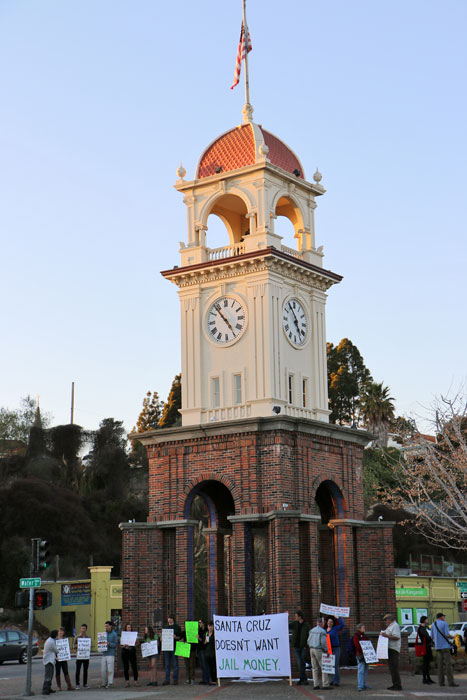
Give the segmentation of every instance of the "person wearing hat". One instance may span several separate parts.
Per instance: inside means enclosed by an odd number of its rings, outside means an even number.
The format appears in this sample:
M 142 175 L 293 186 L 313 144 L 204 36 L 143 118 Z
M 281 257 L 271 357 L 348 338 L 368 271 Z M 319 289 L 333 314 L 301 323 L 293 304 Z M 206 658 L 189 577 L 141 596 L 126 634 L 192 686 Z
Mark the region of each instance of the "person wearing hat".
M 445 676 L 449 686 L 454 687 L 459 686 L 454 681 L 451 660 L 451 650 L 452 644 L 450 640 L 450 634 L 448 624 L 446 623 L 444 613 L 441 612 L 436 615 L 436 619 L 431 628 L 431 635 L 437 652 L 438 670 L 438 682 L 440 686 L 445 686 Z
M 381 636 L 388 638 L 388 665 L 392 680 L 392 686 L 387 689 L 391 690 L 402 690 L 401 681 L 399 671 L 399 662 L 401 643 L 401 632 L 400 627 L 396 621 L 394 615 L 388 613 L 383 618 L 384 622 L 388 625 L 385 631 L 381 632 Z

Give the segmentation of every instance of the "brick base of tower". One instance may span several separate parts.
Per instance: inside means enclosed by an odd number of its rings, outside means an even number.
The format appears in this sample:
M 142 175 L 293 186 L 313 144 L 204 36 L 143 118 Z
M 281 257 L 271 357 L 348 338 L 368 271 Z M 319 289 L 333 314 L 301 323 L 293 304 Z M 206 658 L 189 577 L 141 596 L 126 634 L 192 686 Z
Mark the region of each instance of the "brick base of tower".
M 363 620 L 369 629 L 380 629 L 382 615 L 395 609 L 392 524 L 363 521 L 362 453 L 369 436 L 364 432 L 287 416 L 217 423 L 197 427 L 156 430 L 138 436 L 146 447 L 149 460 L 149 515 L 147 523 L 122 523 L 123 541 L 122 575 L 123 579 L 123 618 L 135 625 L 158 624 L 171 612 L 179 620 L 196 619 L 194 588 L 196 570 L 193 555 L 195 529 L 199 522 L 192 517 L 192 499 L 198 495 L 204 502 L 210 519 L 206 531 L 208 571 L 206 585 L 209 613 L 240 615 L 303 610 L 309 620 L 316 616 L 321 603 L 351 607 L 350 627 Z M 261 571 L 262 595 L 259 601 L 255 538 L 261 538 L 267 555 Z

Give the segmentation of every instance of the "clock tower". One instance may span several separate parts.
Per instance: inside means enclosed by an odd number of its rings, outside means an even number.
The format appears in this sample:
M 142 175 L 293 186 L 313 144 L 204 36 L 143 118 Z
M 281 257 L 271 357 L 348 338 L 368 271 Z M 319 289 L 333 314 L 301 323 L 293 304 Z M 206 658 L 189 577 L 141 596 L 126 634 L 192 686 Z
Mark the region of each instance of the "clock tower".
M 312 183 L 306 180 L 302 164 L 289 147 L 260 125 L 249 121 L 226 132 L 211 143 L 200 156 L 193 181 L 185 181 L 185 169 L 179 168 L 176 189 L 183 194 L 187 212 L 188 240 L 180 244 L 181 265 L 161 273 L 178 286 L 181 306 L 182 358 L 182 422 L 184 426 L 244 418 L 271 416 L 275 413 L 328 422 L 326 358 L 325 309 L 327 289 L 341 280 L 340 276 L 324 268 L 322 247 L 316 248 L 314 221 L 316 199 L 325 193 L 318 171 Z M 216 214 L 226 225 L 226 245 L 218 248 L 209 248 L 208 218 Z M 287 217 L 293 226 L 296 245 L 292 248 L 285 245 L 275 226 L 277 217 Z

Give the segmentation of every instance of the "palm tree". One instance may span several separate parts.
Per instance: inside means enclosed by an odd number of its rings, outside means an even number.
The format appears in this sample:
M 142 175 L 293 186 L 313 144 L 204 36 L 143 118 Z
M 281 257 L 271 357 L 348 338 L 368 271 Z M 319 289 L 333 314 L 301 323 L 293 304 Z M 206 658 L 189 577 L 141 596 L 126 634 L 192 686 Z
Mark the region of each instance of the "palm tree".
M 384 387 L 382 383 L 372 382 L 368 382 L 361 397 L 360 412 L 363 419 L 368 430 L 376 435 L 376 439 L 374 443 L 375 447 L 383 448 L 387 446 L 388 440 L 389 426 L 391 421 L 394 417 L 394 398 L 389 395 L 389 387 Z

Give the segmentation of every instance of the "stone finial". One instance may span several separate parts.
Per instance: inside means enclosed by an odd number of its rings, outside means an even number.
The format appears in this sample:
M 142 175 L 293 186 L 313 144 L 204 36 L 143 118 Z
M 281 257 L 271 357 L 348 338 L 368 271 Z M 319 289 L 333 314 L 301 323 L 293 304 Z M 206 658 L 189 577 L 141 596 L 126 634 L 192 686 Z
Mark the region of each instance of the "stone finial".
M 243 123 L 248 123 L 253 121 L 253 114 L 254 110 L 252 105 L 249 103 L 245 103 L 242 110 L 243 118 Z
M 322 179 L 322 175 L 319 171 L 317 167 L 316 170 L 313 176 L 314 181 L 318 184 L 320 183 Z
M 176 172 L 177 176 L 181 179 L 183 179 L 186 174 L 186 170 L 183 166 L 181 162 L 180 165 L 177 170 Z
M 268 155 L 269 151 L 269 148 L 266 143 L 262 143 L 259 147 L 259 152 L 262 157 L 266 159 Z

